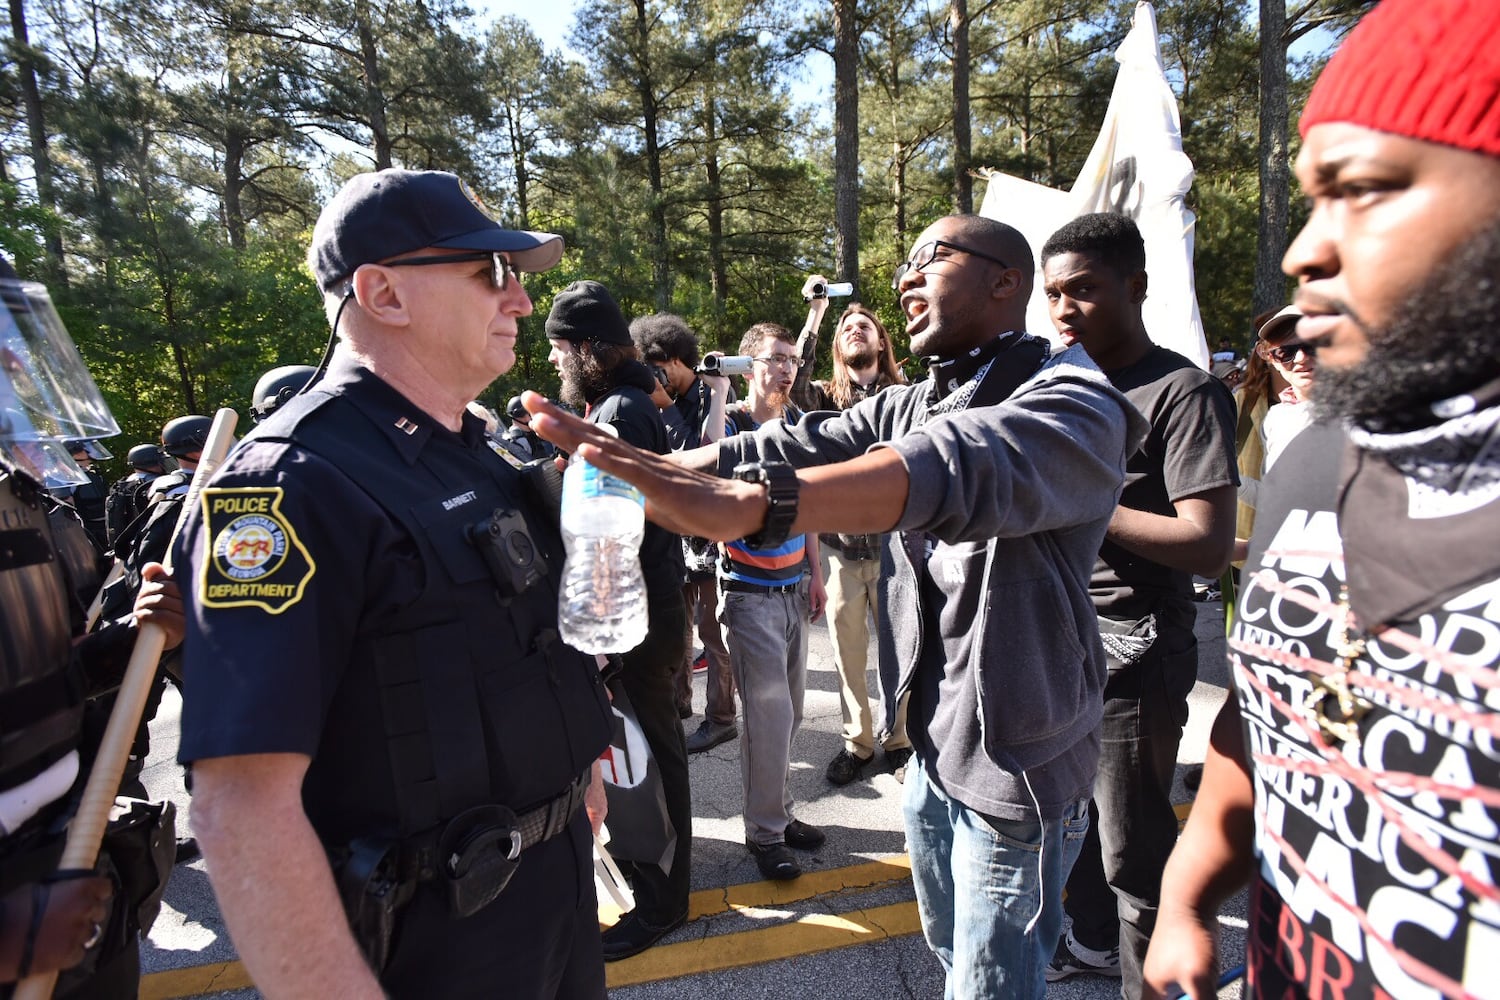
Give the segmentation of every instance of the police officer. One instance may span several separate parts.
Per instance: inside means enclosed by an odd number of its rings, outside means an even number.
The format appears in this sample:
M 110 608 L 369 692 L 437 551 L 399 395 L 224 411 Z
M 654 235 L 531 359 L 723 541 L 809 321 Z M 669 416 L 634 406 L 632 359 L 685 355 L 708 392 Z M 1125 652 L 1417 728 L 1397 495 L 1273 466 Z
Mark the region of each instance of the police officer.
M 147 497 L 151 483 L 166 472 L 164 456 L 159 446 L 154 444 L 141 444 L 130 448 L 126 458 L 132 469 L 131 473 L 111 485 L 106 501 L 106 519 L 109 544 L 112 548 L 128 526 L 145 510 Z
M 188 415 L 175 418 L 163 425 L 161 450 L 177 459 L 178 468 L 154 478 L 146 492 L 146 505 L 142 515 L 134 519 L 114 541 L 113 553 L 123 563 L 124 573 L 106 590 L 102 615 L 107 619 L 117 616 L 129 607 L 141 585 L 141 571 L 146 564 L 164 560 L 185 498 L 211 427 L 211 419 L 200 415 Z
M 316 375 L 316 368 L 305 365 L 285 365 L 270 369 L 258 380 L 252 394 L 251 416 L 254 422 L 259 423 L 267 419 L 281 406 L 300 392 Z
M 493 451 L 466 404 L 513 364 L 518 320 L 533 309 L 516 272 L 547 270 L 562 256 L 559 236 L 500 229 L 461 180 L 448 173 L 389 170 L 353 177 L 321 213 L 308 257 L 339 341 L 325 376 L 241 441 L 212 481 L 178 548 L 189 614 L 181 759 L 193 766 L 195 826 L 226 922 L 249 972 L 267 995 L 604 997 L 604 983 L 591 860 L 590 820 L 603 798 L 595 761 L 609 741 L 611 717 L 598 664 L 557 640 L 556 618 L 560 541 L 517 470 Z
M 555 457 L 556 448 L 530 430 L 530 415 L 525 409 L 519 396 L 512 396 L 507 405 L 507 414 L 512 423 L 501 435 L 501 443 L 523 462 L 537 459 Z
M 96 871 L 57 872 L 66 832 L 96 746 L 83 733 L 84 699 L 119 683 L 139 624 L 151 620 L 166 629 L 169 648 L 181 641 L 181 607 L 160 566 L 152 567 L 133 617 L 73 643 L 68 594 L 80 585 L 69 577 L 72 561 L 59 552 L 41 483 L 69 474 L 57 458 L 67 450 L 37 436 L 35 416 L 62 428 L 76 427 L 75 414 L 87 412 L 113 426 L 113 419 L 75 352 L 26 336 L 26 329 L 64 329 L 40 286 L 18 282 L 7 261 L 0 257 L 0 344 L 32 385 L 47 384 L 42 372 L 67 374 L 50 385 L 65 385 L 76 398 L 63 407 L 32 395 L 23 405 L 12 387 L 8 366 L 0 367 L 0 574 L 0 740 L 0 996 L 9 996 L 10 984 L 29 975 L 63 970 L 55 996 L 135 997 L 139 978 L 137 904 L 146 900 L 123 893 L 123 885 L 155 882 L 164 889 L 163 872 L 127 870 L 116 865 L 112 830 Z
M 102 460 L 112 457 L 109 452 L 94 442 L 80 439 L 66 441 L 66 446 L 74 462 L 87 478 L 86 482 L 68 488 L 65 492 L 82 521 L 90 539 L 101 552 L 107 551 L 108 545 L 106 519 L 106 503 L 109 485 L 92 464 L 96 457 Z

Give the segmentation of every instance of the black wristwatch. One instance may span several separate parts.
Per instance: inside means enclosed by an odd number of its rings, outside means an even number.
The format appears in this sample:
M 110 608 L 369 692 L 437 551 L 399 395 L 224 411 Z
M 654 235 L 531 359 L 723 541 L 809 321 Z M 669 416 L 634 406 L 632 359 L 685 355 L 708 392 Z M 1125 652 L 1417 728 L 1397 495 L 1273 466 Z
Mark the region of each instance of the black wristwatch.
M 759 531 L 741 539 L 748 547 L 758 549 L 774 548 L 786 542 L 797 514 L 800 485 L 795 469 L 789 464 L 778 462 L 750 462 L 735 466 L 732 477 L 745 482 L 767 485 L 769 503 L 764 524 Z

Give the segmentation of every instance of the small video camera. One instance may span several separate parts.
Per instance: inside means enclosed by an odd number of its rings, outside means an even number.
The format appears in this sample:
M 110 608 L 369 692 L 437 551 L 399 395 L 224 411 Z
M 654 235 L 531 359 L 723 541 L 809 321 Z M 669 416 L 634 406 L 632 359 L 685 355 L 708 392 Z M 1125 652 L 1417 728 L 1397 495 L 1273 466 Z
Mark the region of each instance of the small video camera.
M 842 282 L 828 283 L 818 282 L 813 285 L 809 296 L 804 297 L 808 301 L 819 298 L 847 297 L 853 295 L 853 284 L 849 282 Z
M 524 518 L 518 511 L 496 508 L 489 516 L 469 527 L 467 531 L 468 540 L 477 548 L 501 596 L 508 599 L 522 594 L 546 575 L 545 554 L 534 544 Z
M 749 374 L 753 366 L 753 358 L 749 356 L 732 356 L 710 355 L 702 358 L 700 364 L 695 370 L 699 374 L 707 374 L 728 376 Z

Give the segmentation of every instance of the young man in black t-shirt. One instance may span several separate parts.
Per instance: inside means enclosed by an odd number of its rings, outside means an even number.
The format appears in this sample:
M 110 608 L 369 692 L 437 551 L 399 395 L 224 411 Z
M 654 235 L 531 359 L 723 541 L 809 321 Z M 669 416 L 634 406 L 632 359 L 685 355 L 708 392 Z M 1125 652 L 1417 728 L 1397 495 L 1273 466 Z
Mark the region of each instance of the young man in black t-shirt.
M 1128 463 L 1126 485 L 1094 569 L 1090 587 L 1109 664 L 1100 762 L 1089 834 L 1068 883 L 1065 907 L 1073 919 L 1046 975 L 1051 982 L 1082 971 L 1123 977 L 1122 992 L 1128 999 L 1140 996 L 1141 968 L 1154 923 L 1163 870 L 1178 828 L 1170 797 L 1178 749 L 1197 666 L 1191 575 L 1218 576 L 1232 552 L 1236 477 L 1233 403 L 1224 385 L 1180 355 L 1152 343 L 1141 318 L 1147 283 L 1143 241 L 1134 223 L 1122 215 L 1096 214 L 1077 218 L 1052 235 L 1042 249 L 1044 285 L 1053 321 L 1066 344 L 1078 343 L 1151 424 L 1150 434 Z

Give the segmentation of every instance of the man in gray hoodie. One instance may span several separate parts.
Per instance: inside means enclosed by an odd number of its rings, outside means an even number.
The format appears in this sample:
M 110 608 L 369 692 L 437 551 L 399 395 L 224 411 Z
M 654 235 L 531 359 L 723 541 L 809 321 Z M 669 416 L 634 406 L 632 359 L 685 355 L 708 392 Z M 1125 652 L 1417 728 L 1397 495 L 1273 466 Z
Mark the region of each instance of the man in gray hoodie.
M 908 727 L 917 755 L 905 786 L 904 812 L 926 940 L 948 969 L 948 996 L 1043 997 L 1043 974 L 1060 930 L 1062 885 L 1087 825 L 1087 802 L 1097 766 L 1105 664 L 1088 590 L 1090 571 L 1121 490 L 1126 458 L 1144 435 L 1145 421 L 1078 347 L 1051 357 L 1047 342 L 1024 333 L 1025 305 L 1033 283 L 1033 253 L 1022 236 L 1009 226 L 975 216 L 950 216 L 928 227 L 895 277 L 913 351 L 931 359 L 928 380 L 891 388 L 841 413 L 812 413 L 792 428 L 776 423 L 669 461 L 628 449 L 529 394 L 538 432 L 639 485 L 648 497 L 648 516 L 696 534 L 724 539 L 752 535 L 760 545 L 793 531 L 900 532 L 886 550 L 888 587 L 881 602 L 882 686 L 888 710 L 909 691 Z M 693 468 L 733 476 L 735 481 L 699 475 Z

